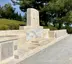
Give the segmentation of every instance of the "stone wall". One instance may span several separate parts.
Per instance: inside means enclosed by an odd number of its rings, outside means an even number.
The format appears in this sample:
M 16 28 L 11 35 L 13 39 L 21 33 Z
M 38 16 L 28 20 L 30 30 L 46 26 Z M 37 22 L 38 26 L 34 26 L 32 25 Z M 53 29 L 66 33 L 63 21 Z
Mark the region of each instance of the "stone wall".
M 11 36 L 6 37 L 4 36 L 5 37 L 0 37 L 0 61 L 3 61 L 10 58 L 13 58 L 14 54 L 17 50 L 17 45 L 18 41 L 17 37 L 16 39 L 14 35 L 14 38 L 13 36 L 9 37 Z M 2 39 L 4 40 L 1 40 Z
M 10 59 L 8 58 L 15 56 L 13 57 L 18 58 L 18 55 L 20 58 L 20 54 L 15 54 L 17 53 L 17 49 L 21 51 L 21 50 L 25 50 L 24 52 L 22 51 L 24 55 L 24 53 L 25 51 L 30 50 L 30 49 L 31 48 L 27 49 L 28 45 L 31 47 L 31 45 L 29 45 L 29 43 L 32 44 L 30 42 L 28 43 L 28 41 L 26 41 L 26 31 L 24 30 L 9 30 L 5 31 L 0 31 L 0 37 L 1 39 L 3 36 L 8 36 L 6 37 L 12 36 L 12 38 L 8 39 L 10 38 L 7 38 L 7 42 L 5 39 L 2 39 L 2 41 L 1 40 L 0 38 L 0 41 L 1 42 L 3 42 L 1 43 L 0 44 L 0 60 Z M 66 30 L 59 30 L 51 31 L 48 29 L 43 29 L 43 35 L 44 39 L 47 39 L 54 38 L 52 39 L 57 38 L 67 35 L 67 34 Z M 13 37 L 14 35 L 16 37 Z M 6 42 L 4 42 L 5 40 Z M 23 49 L 22 47 L 23 45 Z M 13 41 L 13 39 L 14 39 L 14 40 Z M 18 40 L 15 40 L 16 39 Z M 39 39 L 38 38 L 38 40 L 39 40 Z M 41 39 L 41 41 L 42 41 L 42 40 Z M 42 43 L 41 42 L 41 44 L 42 44 Z M 4 52 L 4 50 L 5 50 L 5 51 Z M 5 53 L 7 54 L 4 54 Z
M 47 39 L 49 37 L 57 38 L 67 34 L 67 31 L 64 29 L 63 30 L 54 30 L 54 31 L 51 31 L 49 29 L 43 29 L 44 32 L 43 32 L 43 36 L 47 36 Z M 26 31 L 25 30 L 6 30 L 7 31 L 3 30 L 3 31 L 0 31 L 0 36 L 9 36 L 9 35 L 12 36 L 15 35 L 15 36 L 26 36 Z M 46 35 L 47 32 L 47 35 Z M 48 36 L 47 35 L 48 35 Z
M 49 37 L 53 38 L 57 38 L 62 36 L 67 35 L 67 32 L 64 28 L 63 30 L 59 30 L 49 31 Z
M 25 34 L 25 31 L 23 30 L 1 30 L 0 32 L 0 36 L 4 36 L 13 35 L 11 36 L 16 35 L 20 35 Z

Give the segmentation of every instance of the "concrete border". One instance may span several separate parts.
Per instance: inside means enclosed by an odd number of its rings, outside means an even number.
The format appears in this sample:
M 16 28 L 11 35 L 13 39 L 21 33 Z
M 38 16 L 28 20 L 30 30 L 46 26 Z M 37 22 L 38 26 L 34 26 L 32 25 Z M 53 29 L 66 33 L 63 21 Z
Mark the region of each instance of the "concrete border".
M 43 46 L 40 46 L 34 49 L 35 50 L 29 50 L 31 51 L 27 52 L 28 53 L 24 55 L 22 59 L 21 57 L 19 60 L 18 59 L 16 63 L 18 63 L 23 60 L 25 60 L 25 59 L 30 57 L 35 54 L 48 47 L 52 45 L 65 38 L 69 36 L 68 34 L 64 36 L 62 36 L 60 37 L 55 39 L 51 42 Z

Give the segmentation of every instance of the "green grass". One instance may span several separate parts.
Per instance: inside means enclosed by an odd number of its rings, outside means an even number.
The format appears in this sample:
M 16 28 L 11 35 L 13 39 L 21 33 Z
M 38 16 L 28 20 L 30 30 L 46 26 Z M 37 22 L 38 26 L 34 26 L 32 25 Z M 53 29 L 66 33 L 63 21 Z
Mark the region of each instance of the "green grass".
M 13 20 L 5 19 L 0 19 L 0 25 L 4 25 L 11 24 L 24 24 L 24 22 L 20 21 Z
M 19 29 L 20 24 L 21 25 L 25 25 L 25 23 L 21 21 L 12 20 L 6 19 L 0 19 L 0 30 L 8 30 Z

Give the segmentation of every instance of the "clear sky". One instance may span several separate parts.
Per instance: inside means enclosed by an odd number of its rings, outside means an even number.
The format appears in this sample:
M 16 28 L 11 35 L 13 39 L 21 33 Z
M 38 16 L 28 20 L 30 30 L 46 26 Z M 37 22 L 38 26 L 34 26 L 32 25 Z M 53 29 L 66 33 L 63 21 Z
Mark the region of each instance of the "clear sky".
M 3 4 L 11 3 L 13 7 L 16 8 L 16 12 L 21 13 L 22 17 L 24 14 L 25 13 L 21 12 L 21 10 L 20 10 L 18 5 L 14 6 L 13 6 L 13 2 L 12 4 L 11 0 L 0 0 L 0 5 L 5 5 Z

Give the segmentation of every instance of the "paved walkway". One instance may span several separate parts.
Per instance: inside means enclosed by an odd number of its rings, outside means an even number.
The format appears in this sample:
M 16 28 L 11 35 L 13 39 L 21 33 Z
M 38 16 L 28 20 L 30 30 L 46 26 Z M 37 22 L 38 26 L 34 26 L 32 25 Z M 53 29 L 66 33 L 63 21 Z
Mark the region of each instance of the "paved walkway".
M 72 64 L 72 35 L 68 36 L 68 37 L 64 39 L 49 47 L 36 54 L 29 58 L 21 62 L 20 64 Z

